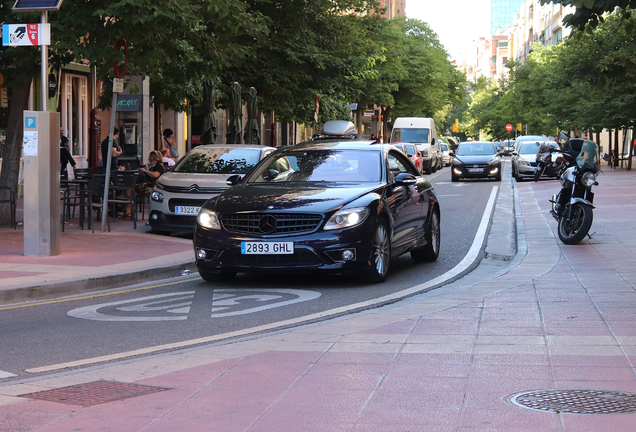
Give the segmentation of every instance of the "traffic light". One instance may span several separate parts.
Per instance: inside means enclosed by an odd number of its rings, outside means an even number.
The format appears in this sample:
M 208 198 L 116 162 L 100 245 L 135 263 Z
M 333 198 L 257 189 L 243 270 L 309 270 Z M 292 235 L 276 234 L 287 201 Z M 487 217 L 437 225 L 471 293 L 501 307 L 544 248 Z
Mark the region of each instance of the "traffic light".
M 517 131 L 522 131 L 522 125 L 521 123 L 517 123 L 516 127 L 517 129 Z
M 458 133 L 459 131 L 459 124 L 458 119 L 455 119 L 455 123 L 453 124 L 451 129 L 452 131 L 453 132 Z

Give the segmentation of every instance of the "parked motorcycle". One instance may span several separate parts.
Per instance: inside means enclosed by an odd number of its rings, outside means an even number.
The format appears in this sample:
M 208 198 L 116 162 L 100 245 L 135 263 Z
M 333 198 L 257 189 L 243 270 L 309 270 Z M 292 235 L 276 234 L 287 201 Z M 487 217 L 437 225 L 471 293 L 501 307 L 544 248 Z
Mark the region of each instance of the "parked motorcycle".
M 565 169 L 559 178 L 562 187 L 559 193 L 554 195 L 551 200 L 552 206 L 551 213 L 558 222 L 558 234 L 561 241 L 566 244 L 571 245 L 578 244 L 589 232 L 593 219 L 593 204 L 594 194 L 591 187 L 597 185 L 596 175 L 599 170 L 598 153 L 598 145 L 592 141 L 575 138 L 567 141 L 564 147 L 563 157 L 573 163 Z
M 544 142 L 540 147 L 536 157 L 536 166 L 534 176 L 534 181 L 537 182 L 541 176 L 559 178 L 564 167 L 563 163 L 565 161 L 556 142 Z

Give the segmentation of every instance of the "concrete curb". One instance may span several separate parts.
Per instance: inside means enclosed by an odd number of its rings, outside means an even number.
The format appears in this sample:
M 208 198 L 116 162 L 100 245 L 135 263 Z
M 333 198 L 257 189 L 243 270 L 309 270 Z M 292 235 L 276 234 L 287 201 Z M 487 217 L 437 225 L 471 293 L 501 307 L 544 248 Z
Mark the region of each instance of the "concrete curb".
M 177 262 L 170 265 L 150 267 L 143 270 L 134 269 L 117 274 L 107 274 L 99 276 L 70 278 L 33 285 L 15 285 L 0 289 L 0 305 L 5 305 L 27 301 L 43 300 L 58 297 L 68 296 L 103 290 L 119 288 L 136 284 L 152 282 L 181 276 L 181 272 L 185 270 L 192 272 L 197 271 L 193 260 Z

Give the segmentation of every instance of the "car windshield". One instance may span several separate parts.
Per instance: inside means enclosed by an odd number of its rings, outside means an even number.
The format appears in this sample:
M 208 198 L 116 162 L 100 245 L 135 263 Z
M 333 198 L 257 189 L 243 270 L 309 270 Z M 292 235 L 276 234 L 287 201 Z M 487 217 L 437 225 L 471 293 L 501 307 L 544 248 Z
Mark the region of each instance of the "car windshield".
M 254 149 L 230 148 L 220 146 L 212 148 L 197 148 L 188 153 L 174 168 L 172 172 L 197 173 L 232 174 L 246 174 L 260 161 L 260 149 Z
M 521 154 L 537 154 L 540 148 L 540 144 L 538 143 L 525 143 L 521 146 L 520 153 Z
M 297 182 L 311 182 L 315 181 L 326 182 L 378 182 L 381 178 L 381 152 L 377 150 L 297 150 L 291 149 L 272 156 L 272 157 L 249 177 L 246 183 Z
M 442 144 L 441 146 L 443 151 L 448 151 L 448 145 L 446 144 Z
M 459 156 L 467 156 L 490 155 L 495 155 L 495 149 L 493 145 L 489 143 L 462 143 L 458 148 L 456 155 Z
M 415 143 L 428 143 L 429 132 L 429 128 L 394 128 L 392 132 L 392 142 Z

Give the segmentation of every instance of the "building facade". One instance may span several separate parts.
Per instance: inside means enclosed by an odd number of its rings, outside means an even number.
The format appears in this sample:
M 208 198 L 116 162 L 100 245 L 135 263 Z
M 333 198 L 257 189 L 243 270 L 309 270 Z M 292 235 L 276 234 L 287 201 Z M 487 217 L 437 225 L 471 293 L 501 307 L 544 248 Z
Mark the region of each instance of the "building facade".
M 519 12 L 521 6 L 524 2 L 524 0 L 491 0 L 491 35 L 495 35 L 500 34 L 513 24 L 514 18 Z
M 518 3 L 519 7 L 513 16 L 510 24 L 503 28 L 497 22 L 497 33 L 486 37 L 482 37 L 473 41 L 469 48 L 455 59 L 457 67 L 465 72 L 469 81 L 476 82 L 478 78 L 485 77 L 489 79 L 498 80 L 507 75 L 508 71 L 505 65 L 508 60 L 512 59 L 523 63 L 532 51 L 534 44 L 555 45 L 570 34 L 570 30 L 562 24 L 563 18 L 576 9 L 572 6 L 564 6 L 550 3 L 542 5 L 539 0 L 504 1 L 498 0 L 492 0 L 492 16 L 494 29 L 496 16 L 503 16 L 502 8 L 512 3 Z

